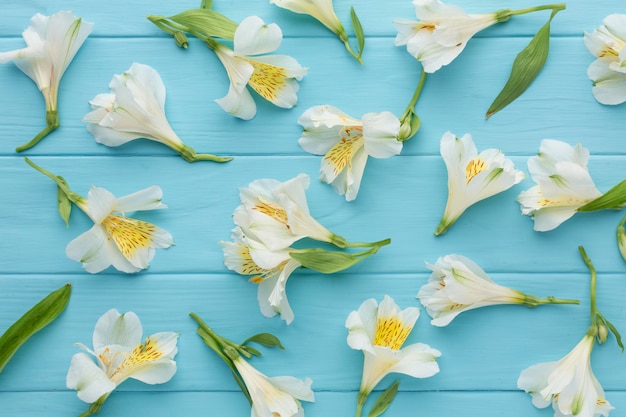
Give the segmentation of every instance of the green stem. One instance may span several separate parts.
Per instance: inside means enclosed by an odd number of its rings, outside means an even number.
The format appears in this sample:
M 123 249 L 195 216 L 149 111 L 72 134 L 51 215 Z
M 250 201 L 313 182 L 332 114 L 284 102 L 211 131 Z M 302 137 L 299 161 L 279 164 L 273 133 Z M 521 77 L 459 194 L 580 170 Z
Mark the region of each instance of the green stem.
M 360 391 L 357 397 L 357 400 L 356 417 L 361 417 L 363 407 L 367 399 L 368 395 L 361 392 Z
M 597 326 L 596 319 L 598 313 L 597 309 L 596 294 L 596 286 L 597 276 L 595 268 L 583 247 L 579 245 L 578 249 L 585 263 L 590 271 L 591 278 L 590 287 L 590 306 L 591 326 Z
M 195 150 L 190 147 L 185 145 L 182 149 L 176 151 L 188 162 L 206 161 L 221 162 L 227 162 L 233 159 L 232 157 L 221 157 L 216 155 L 210 154 L 197 154 Z
M 46 118 L 47 126 L 32 139 L 27 143 L 17 147 L 15 152 L 21 152 L 28 149 L 32 148 L 34 146 L 50 133 L 58 128 L 60 125 L 57 111 L 46 111 Z
M 380 247 L 385 246 L 391 243 L 391 240 L 392 239 L 388 238 L 383 240 L 375 242 L 357 242 L 353 243 L 347 242 L 345 247 L 348 248 L 372 247 Z
M 416 134 L 420 127 L 420 121 L 415 111 L 415 107 L 419 98 L 425 82 L 426 74 L 422 66 L 422 70 L 418 84 L 410 101 L 399 119 L 400 123 L 400 131 L 397 139 L 402 142 L 410 139 Z
M 515 10 L 511 10 L 510 12 L 512 16 L 526 14 L 538 11 L 547 10 L 551 10 L 555 13 L 562 10 L 566 9 L 566 3 L 561 3 L 559 4 L 551 4 L 538 6 L 527 8 Z
M 575 305 L 581 304 L 579 300 L 568 299 L 564 299 L 556 298 L 552 296 L 541 298 L 532 295 L 526 294 L 524 299 L 523 304 L 530 307 L 535 307 L 539 305 L 552 304 L 577 304 Z
M 39 172 L 45 175 L 54 181 L 57 185 L 65 194 L 69 200 L 78 205 L 78 204 L 83 198 L 83 197 L 71 191 L 65 182 L 64 182 L 58 177 L 52 173 L 42 168 L 33 162 L 28 158 L 24 157 L 25 162 Z
M 352 56 L 356 59 L 358 63 L 362 65 L 363 63 L 362 58 L 357 54 L 353 51 L 350 45 L 348 40 L 347 39 L 343 41 L 346 49 L 349 53 Z
M 109 397 L 110 393 L 108 393 L 103 395 L 97 400 L 95 402 L 90 404 L 89 408 L 84 412 L 77 417 L 85 417 L 96 414 L 99 412 L 102 406 L 108 397 Z
M 410 101 L 402 115 L 401 120 L 410 114 L 414 112 L 414 108 L 420 95 L 425 82 L 426 76 L 426 72 L 422 66 L 422 69 L 419 82 Z

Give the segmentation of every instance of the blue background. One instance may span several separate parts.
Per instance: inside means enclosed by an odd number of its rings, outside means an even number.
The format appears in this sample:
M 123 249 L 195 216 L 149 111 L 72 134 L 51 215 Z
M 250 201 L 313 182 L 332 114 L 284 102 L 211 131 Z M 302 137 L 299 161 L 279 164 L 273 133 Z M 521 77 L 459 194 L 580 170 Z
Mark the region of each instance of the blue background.
M 0 416 L 78 416 L 87 407 L 64 384 L 75 341 L 90 345 L 95 321 L 110 308 L 138 313 L 146 335 L 160 331 L 180 331 L 177 375 L 167 384 L 150 386 L 129 380 L 105 404 L 101 416 L 249 415 L 249 406 L 224 365 L 199 339 L 188 313 L 194 311 L 225 336 L 239 341 L 254 333 L 268 330 L 280 337 L 287 351 L 269 350 L 252 364 L 267 374 L 313 378 L 317 401 L 304 404 L 307 416 L 352 416 L 362 369 L 362 354 L 346 346 L 344 319 L 366 299 L 390 294 L 401 307 L 420 306 L 414 296 L 430 275 L 424 264 L 448 253 L 463 254 L 478 263 L 499 283 L 537 295 L 581 299 L 581 306 L 545 306 L 533 310 L 515 306 L 492 307 L 465 313 L 446 328 L 434 328 L 424 311 L 407 343 L 424 342 L 442 351 L 439 375 L 423 380 L 400 376 L 400 394 L 385 416 L 415 415 L 509 417 L 550 416 L 552 409 L 537 410 L 515 385 L 520 371 L 533 364 L 562 358 L 580 339 L 588 327 L 588 272 L 576 248 L 583 244 L 599 272 L 598 307 L 620 330 L 626 330 L 624 266 L 615 242 L 615 230 L 623 212 L 580 213 L 551 233 L 533 232 L 531 219 L 521 215 L 515 197 L 533 184 L 530 179 L 469 209 L 443 237 L 432 236 L 447 199 L 445 167 L 439 153 L 439 140 L 447 129 L 459 136 L 471 132 L 479 150 L 500 147 L 522 171 L 545 137 L 581 144 L 591 150 L 589 171 L 602 192 L 625 178 L 624 106 L 604 107 L 594 100 L 585 68 L 594 60 L 583 45 L 583 31 L 593 31 L 607 14 L 620 12 L 613 1 L 574 1 L 553 20 L 550 56 L 540 76 L 522 97 L 486 122 L 483 115 L 507 79 L 513 59 L 548 18 L 548 11 L 518 17 L 480 33 L 453 63 L 428 77 L 417 111 L 424 126 L 397 157 L 383 160 L 370 159 L 357 200 L 349 203 L 317 180 L 320 158 L 306 153 L 298 146 L 298 116 L 310 106 L 329 103 L 358 118 L 364 113 L 390 110 L 399 116 L 410 99 L 421 67 L 402 47 L 394 47 L 393 18 L 414 19 L 414 9 L 409 0 L 353 1 L 367 36 L 363 67 L 356 64 L 333 35 L 310 17 L 294 14 L 259 0 L 215 1 L 215 9 L 238 21 L 253 13 L 282 27 L 285 39 L 278 52 L 291 55 L 311 69 L 301 84 L 298 107 L 290 110 L 279 109 L 257 98 L 258 114 L 252 121 L 242 121 L 225 114 L 213 100 L 225 96 L 229 81 L 218 59 L 196 38 L 185 51 L 144 18 L 149 14 L 171 15 L 198 6 L 199 1 L 162 2 L 132 1 L 29 0 L 4 2 L 0 21 L 0 51 L 24 47 L 20 34 L 35 13 L 49 14 L 68 9 L 96 25 L 61 82 L 59 110 L 62 127 L 24 154 L 50 171 L 65 177 L 73 190 L 85 196 L 90 185 L 103 186 L 119 197 L 154 184 L 162 187 L 168 209 L 136 215 L 172 232 L 177 245 L 158 252 L 148 271 L 128 276 L 111 269 L 92 276 L 65 256 L 65 244 L 92 226 L 90 220 L 76 208 L 67 229 L 56 210 L 56 186 L 27 165 L 13 149 L 33 137 L 44 125 L 44 102 L 34 83 L 12 64 L 0 66 L 0 234 L 0 333 L 40 299 L 67 281 L 73 284 L 73 296 L 67 309 L 54 323 L 27 342 L 0 375 Z M 219 240 L 228 240 L 240 188 L 259 178 L 286 180 L 303 171 L 313 177 L 308 196 L 311 212 L 323 225 L 354 242 L 392 238 L 392 244 L 348 271 L 329 276 L 302 270 L 293 273 L 286 290 L 296 316 L 292 325 L 260 315 L 255 286 L 225 268 Z M 186 143 L 199 151 L 235 156 L 229 164 L 189 163 L 161 145 L 141 140 L 114 149 L 97 144 L 80 120 L 89 110 L 88 100 L 107 90 L 111 77 L 128 69 L 133 61 L 151 65 L 159 72 L 167 88 L 166 112 L 173 128 Z M 625 360 L 612 339 L 592 352 L 593 368 L 615 409 L 611 416 L 626 416 Z M 505 6 L 516 9 L 539 4 L 530 0 L 458 1 L 470 13 L 490 13 Z M 341 0 L 334 5 L 339 17 L 349 28 L 349 2 Z M 396 379 L 384 379 L 382 388 Z

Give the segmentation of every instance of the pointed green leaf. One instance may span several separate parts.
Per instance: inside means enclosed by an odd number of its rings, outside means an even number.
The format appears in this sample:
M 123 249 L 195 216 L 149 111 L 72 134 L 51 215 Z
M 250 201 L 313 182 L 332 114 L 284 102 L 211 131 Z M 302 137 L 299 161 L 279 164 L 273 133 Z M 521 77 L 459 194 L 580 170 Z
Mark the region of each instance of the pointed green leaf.
M 257 343 L 266 347 L 277 347 L 284 351 L 284 347 L 281 343 L 279 339 L 275 336 L 269 333 L 260 333 L 250 337 L 243 342 L 242 345 L 246 345 L 250 342 Z
M 557 11 L 556 9 L 552 13 L 548 21 L 536 34 L 530 42 L 517 56 L 513 64 L 509 78 L 506 84 L 489 108 L 486 114 L 487 119 L 494 114 L 504 108 L 520 96 L 531 84 L 538 75 L 546 62 L 549 50 L 550 32 L 550 24 Z
M 359 49 L 358 54 L 358 58 L 361 58 L 365 44 L 365 40 L 363 28 L 357 15 L 353 7 L 351 7 L 351 19 L 353 28 L 357 41 Z
M 301 263 L 303 267 L 311 269 L 326 274 L 330 274 L 344 270 L 356 264 L 377 252 L 380 247 L 375 247 L 366 251 L 353 254 L 344 252 L 334 251 L 327 251 L 320 248 L 310 249 L 300 251 L 290 252 L 290 256 L 295 260 Z
M 206 9 L 210 10 L 212 7 L 212 0 L 202 0 L 200 8 L 202 9 Z
M 71 201 L 65 192 L 60 186 L 57 190 L 58 210 L 61 217 L 64 221 L 67 227 L 69 227 L 69 220 L 71 213 L 72 205 Z M 57 176 L 62 183 L 69 187 L 65 179 L 61 176 Z
M 609 328 L 616 338 L 616 342 L 621 349 L 623 353 L 624 350 L 624 346 L 622 342 L 621 336 L 620 334 L 614 325 L 605 318 L 603 316 L 602 319 L 608 328 Z
M 399 381 L 396 381 L 389 387 L 379 396 L 369 412 L 368 417 L 377 417 L 384 413 L 388 408 L 391 404 L 395 397 L 397 393 L 399 385 Z
M 203 35 L 207 37 L 216 37 L 230 40 L 234 40 L 234 33 L 238 24 L 220 13 L 206 9 L 191 9 L 168 18 L 172 21 L 188 28 L 190 33 Z
M 69 301 L 71 293 L 71 285 L 69 283 L 54 291 L 40 301 L 28 311 L 11 326 L 0 337 L 0 372 L 23 343 L 27 341 L 31 336 L 46 326 L 56 318 L 65 308 Z
M 624 180 L 612 188 L 601 196 L 578 208 L 578 212 L 588 212 L 606 209 L 622 209 L 626 204 L 626 180 Z

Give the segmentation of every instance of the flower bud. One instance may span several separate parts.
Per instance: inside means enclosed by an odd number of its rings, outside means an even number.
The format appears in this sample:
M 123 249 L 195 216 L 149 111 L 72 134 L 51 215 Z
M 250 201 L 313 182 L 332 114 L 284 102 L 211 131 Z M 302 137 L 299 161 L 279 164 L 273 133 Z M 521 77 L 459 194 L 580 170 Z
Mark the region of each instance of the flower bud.
M 176 43 L 177 46 L 182 48 L 187 49 L 188 45 L 188 39 L 185 33 L 183 32 L 179 31 L 174 33 L 174 39 Z
M 608 337 L 608 330 L 607 326 L 603 323 L 602 323 L 598 325 L 597 340 L 599 344 L 601 344 L 605 343 Z

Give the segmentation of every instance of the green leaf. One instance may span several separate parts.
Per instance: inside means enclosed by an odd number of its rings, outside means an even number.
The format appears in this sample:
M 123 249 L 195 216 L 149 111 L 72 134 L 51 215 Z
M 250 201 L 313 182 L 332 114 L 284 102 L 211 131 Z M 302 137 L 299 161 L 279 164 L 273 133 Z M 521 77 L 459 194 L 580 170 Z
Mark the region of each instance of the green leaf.
M 623 353 L 624 350 L 624 346 L 622 342 L 621 335 L 613 324 L 609 322 L 606 318 L 602 317 L 602 319 L 608 328 L 609 328 L 616 338 L 616 342 L 621 349 Z
M 546 62 L 549 50 L 550 32 L 550 23 L 558 10 L 554 10 L 551 15 L 548 21 L 536 34 L 530 42 L 517 56 L 515 60 L 508 80 L 506 84 L 489 108 L 486 114 L 487 119 L 494 114 L 504 108 L 520 96 L 531 84 L 538 75 Z
M 69 227 L 69 218 L 71 214 L 72 205 L 71 201 L 65 192 L 60 186 L 57 190 L 58 210 L 61 217 L 64 221 L 67 227 Z M 70 189 L 65 179 L 61 176 L 57 176 L 58 179 Z
M 379 248 L 378 246 L 365 251 L 354 254 L 336 251 L 327 251 L 319 248 L 290 252 L 290 256 L 304 267 L 326 274 L 330 274 L 344 270 L 356 264 L 377 252 Z
M 262 356 L 261 352 L 255 348 L 249 346 L 239 345 L 238 350 L 242 353 L 243 353 L 249 358 L 253 355 L 258 356 Z
M 361 58 L 365 44 L 365 40 L 363 28 L 357 15 L 353 7 L 351 7 L 351 19 L 353 28 L 357 41 L 359 48 L 358 54 L 358 58 Z
M 284 351 L 285 348 L 277 337 L 269 333 L 260 333 L 250 337 L 243 342 L 242 345 L 246 345 L 250 342 L 254 342 L 266 347 L 277 347 Z
M 399 385 L 399 381 L 396 381 L 389 387 L 379 396 L 369 412 L 368 417 L 377 417 L 384 413 L 388 408 L 391 404 L 395 397 L 397 393 Z
M 626 260 L 626 231 L 624 227 L 624 225 L 626 222 L 626 216 L 625 215 L 618 226 L 617 230 L 617 234 L 618 248 L 622 257 L 625 262 Z
M 12 325 L 6 331 L 0 338 L 0 372 L 23 343 L 27 340 L 34 334 L 52 322 L 65 308 L 69 301 L 71 293 L 71 285 L 69 283 L 54 291 L 44 298 L 34 306 Z
M 206 9 L 210 10 L 212 7 L 212 0 L 202 0 L 200 8 L 202 9 Z
M 622 209 L 626 203 L 626 180 L 624 180 L 612 188 L 601 196 L 578 208 L 578 212 L 588 212 L 606 209 Z
M 222 14 L 208 9 L 191 9 L 168 18 L 172 21 L 188 28 L 190 32 L 197 36 L 199 34 L 209 37 L 216 37 L 230 40 L 234 40 L 234 33 L 237 27 L 237 23 L 231 20 Z

